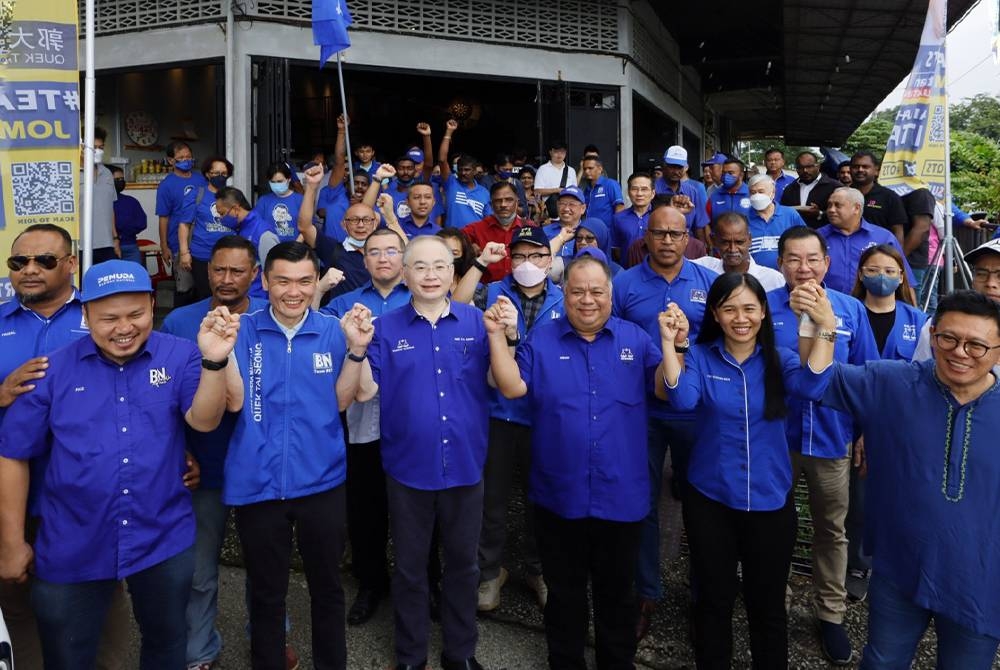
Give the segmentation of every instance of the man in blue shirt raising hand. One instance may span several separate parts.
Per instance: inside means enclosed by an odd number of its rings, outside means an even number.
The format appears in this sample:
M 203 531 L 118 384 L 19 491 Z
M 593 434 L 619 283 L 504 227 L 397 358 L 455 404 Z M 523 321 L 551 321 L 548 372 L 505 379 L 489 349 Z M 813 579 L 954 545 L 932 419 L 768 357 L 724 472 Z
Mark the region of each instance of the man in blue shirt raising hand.
M 145 270 L 128 261 L 112 260 L 93 266 L 84 277 L 82 299 L 90 334 L 51 354 L 45 377 L 8 409 L 0 433 L 0 580 L 22 581 L 34 559 L 36 579 L 32 597 L 47 669 L 93 667 L 105 613 L 119 580 L 126 579 L 142 634 L 142 667 L 171 670 L 185 665 L 185 610 L 192 577 L 195 527 L 190 495 L 179 477 L 185 470 L 184 424 L 202 432 L 216 428 L 226 407 L 239 407 L 238 383 L 228 392 L 225 368 L 239 328 L 239 319 L 220 306 L 203 320 L 197 344 L 153 332 L 152 284 Z M 34 550 L 23 539 L 29 477 L 28 460 L 41 457 L 49 459 L 40 487 L 40 528 Z

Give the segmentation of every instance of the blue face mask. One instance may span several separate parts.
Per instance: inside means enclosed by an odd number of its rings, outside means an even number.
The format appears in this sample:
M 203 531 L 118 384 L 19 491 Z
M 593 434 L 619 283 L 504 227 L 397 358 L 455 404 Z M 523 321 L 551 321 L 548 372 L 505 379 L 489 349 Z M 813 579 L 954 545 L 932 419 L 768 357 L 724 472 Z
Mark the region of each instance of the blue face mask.
M 722 175 L 722 187 L 728 190 L 732 188 L 736 185 L 737 181 L 737 176 L 727 173 Z
M 209 182 L 216 190 L 220 190 L 226 187 L 228 179 L 228 177 L 224 175 L 217 175 L 209 178 Z
M 238 231 L 240 227 L 240 223 L 238 218 L 234 215 L 227 214 L 226 216 L 222 217 L 220 221 L 222 225 L 232 230 Z
M 269 182 L 270 188 L 272 192 L 276 195 L 281 195 L 289 191 L 289 184 L 288 180 L 283 182 Z
M 513 176 L 513 172 L 509 171 L 497 170 L 497 176 L 502 179 L 509 179 Z
M 193 159 L 187 159 L 183 160 L 175 161 L 175 168 L 181 171 L 186 172 L 191 170 L 194 164 Z
M 862 276 L 862 283 L 866 290 L 873 295 L 879 297 L 885 297 L 894 293 L 901 284 L 901 277 L 889 277 L 884 274 L 880 274 L 873 276 Z

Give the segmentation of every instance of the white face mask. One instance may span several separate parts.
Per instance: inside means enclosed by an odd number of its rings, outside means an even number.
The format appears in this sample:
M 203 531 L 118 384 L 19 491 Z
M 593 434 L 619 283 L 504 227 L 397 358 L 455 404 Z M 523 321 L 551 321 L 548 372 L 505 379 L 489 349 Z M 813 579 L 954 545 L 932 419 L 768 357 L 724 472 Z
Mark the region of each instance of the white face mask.
M 767 208 L 772 202 L 772 198 L 764 194 L 754 194 L 749 197 L 751 206 L 757 211 L 761 211 Z
M 546 277 L 546 271 L 538 267 L 533 263 L 528 260 L 513 268 L 512 274 L 514 279 L 520 286 L 527 287 L 533 287 L 543 282 Z
M 346 243 L 356 249 L 360 249 L 365 245 L 365 240 L 359 240 L 354 238 L 348 235 L 345 239 Z
M 95 164 L 102 164 L 104 155 L 104 150 L 99 148 L 95 148 L 93 155 L 93 159 Z

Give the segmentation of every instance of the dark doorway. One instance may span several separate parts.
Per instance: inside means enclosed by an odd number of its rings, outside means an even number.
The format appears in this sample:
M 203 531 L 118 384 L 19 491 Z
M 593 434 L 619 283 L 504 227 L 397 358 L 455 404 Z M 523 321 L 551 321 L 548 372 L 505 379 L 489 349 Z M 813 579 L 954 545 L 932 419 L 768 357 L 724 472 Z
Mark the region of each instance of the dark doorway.
M 633 130 L 634 170 L 650 170 L 652 165 L 661 161 L 663 154 L 668 147 L 677 143 L 678 123 L 640 95 L 633 93 Z

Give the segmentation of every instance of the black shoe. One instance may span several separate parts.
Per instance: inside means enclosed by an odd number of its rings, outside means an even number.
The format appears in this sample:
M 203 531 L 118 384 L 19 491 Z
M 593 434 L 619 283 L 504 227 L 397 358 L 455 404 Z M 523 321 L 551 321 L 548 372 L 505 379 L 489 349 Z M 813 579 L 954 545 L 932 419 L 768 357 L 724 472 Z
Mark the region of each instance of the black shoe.
M 484 670 L 483 666 L 473 657 L 460 661 L 449 660 L 442 653 L 441 660 L 441 666 L 442 670 Z
M 852 662 L 853 654 L 850 641 L 842 624 L 834 623 L 820 620 L 819 623 L 822 651 L 829 661 L 836 665 L 848 665 Z
M 402 664 L 398 664 L 395 666 L 395 670 L 426 670 L 426 661 L 419 664 L 414 665 Z
M 861 602 L 865 600 L 867 595 L 869 580 L 869 573 L 867 570 L 849 569 L 845 582 L 845 585 L 849 600 L 856 602 Z
M 347 622 L 351 625 L 359 625 L 364 623 L 370 619 L 375 613 L 382 598 L 382 594 L 374 590 L 366 588 L 360 588 L 347 616 Z
M 431 620 L 436 623 L 441 621 L 441 594 L 440 587 L 436 585 L 431 585 L 429 591 L 429 607 Z

